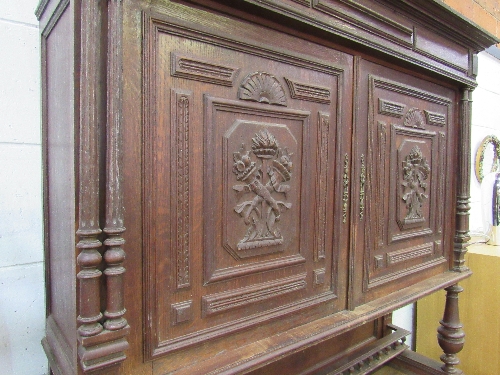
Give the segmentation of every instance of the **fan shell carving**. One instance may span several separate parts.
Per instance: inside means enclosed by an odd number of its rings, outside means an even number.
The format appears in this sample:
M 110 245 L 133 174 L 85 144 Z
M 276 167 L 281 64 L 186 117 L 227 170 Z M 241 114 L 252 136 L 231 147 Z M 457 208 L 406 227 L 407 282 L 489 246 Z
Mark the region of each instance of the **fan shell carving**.
M 413 128 L 424 129 L 424 126 L 425 122 L 424 117 L 421 111 L 417 108 L 411 108 L 407 113 L 405 116 L 404 121 L 404 126 Z
M 283 106 L 287 105 L 286 100 L 285 91 L 277 78 L 269 73 L 261 72 L 255 72 L 248 75 L 243 81 L 239 89 L 239 99 L 253 101 L 257 102 Z

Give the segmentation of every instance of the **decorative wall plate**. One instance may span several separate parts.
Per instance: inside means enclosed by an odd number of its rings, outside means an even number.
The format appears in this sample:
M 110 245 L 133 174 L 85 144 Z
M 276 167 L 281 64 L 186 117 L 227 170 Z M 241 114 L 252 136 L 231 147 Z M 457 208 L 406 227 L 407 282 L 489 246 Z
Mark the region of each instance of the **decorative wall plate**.
M 475 171 L 477 180 L 481 183 L 485 175 L 489 173 L 494 172 L 500 171 L 500 139 L 493 135 L 489 135 L 484 138 L 479 147 L 476 153 Z

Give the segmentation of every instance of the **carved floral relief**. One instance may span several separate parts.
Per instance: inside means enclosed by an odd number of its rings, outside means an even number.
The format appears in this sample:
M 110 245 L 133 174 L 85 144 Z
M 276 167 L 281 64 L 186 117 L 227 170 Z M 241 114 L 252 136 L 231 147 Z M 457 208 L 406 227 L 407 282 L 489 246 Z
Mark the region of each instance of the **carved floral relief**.
M 292 153 L 288 152 L 287 148 L 280 148 L 278 141 L 267 128 L 257 133 L 251 140 L 251 151 L 247 149 L 244 143 L 238 151 L 233 153 L 234 162 L 232 171 L 236 175 L 236 179 L 242 183 L 232 187 L 235 191 L 245 193 L 245 200 L 234 207 L 234 211 L 239 214 L 247 227 L 247 231 L 236 247 L 240 250 L 283 244 L 283 238 L 279 226 L 282 214 L 293 206 L 286 199 L 291 186 L 287 183 L 292 177 Z
M 414 146 L 402 162 L 403 180 L 402 184 L 403 188 L 402 198 L 406 204 L 407 214 L 404 220 L 404 224 L 407 226 L 411 226 L 425 221 L 422 211 L 423 202 L 428 199 L 428 195 L 426 194 L 427 186 L 426 180 L 428 179 L 430 172 L 430 167 L 422 152 L 418 146 Z

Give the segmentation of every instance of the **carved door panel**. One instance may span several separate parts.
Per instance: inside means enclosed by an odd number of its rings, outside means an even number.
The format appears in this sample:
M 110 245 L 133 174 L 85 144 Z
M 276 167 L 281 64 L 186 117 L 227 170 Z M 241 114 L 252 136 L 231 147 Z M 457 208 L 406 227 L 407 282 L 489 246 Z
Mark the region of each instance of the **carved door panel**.
M 341 201 L 344 156 L 350 152 L 352 60 L 350 56 L 280 33 L 225 19 L 214 19 L 210 33 L 199 27 L 206 19 L 155 18 L 145 15 L 145 42 L 146 89 L 144 141 L 144 192 L 147 204 L 144 209 L 145 267 L 146 280 L 147 356 L 151 358 L 184 349 L 216 352 L 226 345 L 239 345 L 248 333 L 255 340 L 346 308 L 347 276 L 347 212 Z M 210 346 L 200 346 L 210 340 Z
M 452 247 L 451 243 L 454 213 L 447 209 L 452 206 L 453 177 L 447 161 L 454 155 L 452 125 L 456 115 L 453 106 L 456 95 L 454 91 L 360 59 L 357 65 L 359 70 L 358 95 L 358 108 L 363 108 L 356 113 L 355 146 L 354 194 L 352 215 L 356 235 L 354 239 L 355 270 L 353 288 L 355 305 L 410 285 L 422 278 L 422 274 L 431 275 L 450 268 L 445 258 Z

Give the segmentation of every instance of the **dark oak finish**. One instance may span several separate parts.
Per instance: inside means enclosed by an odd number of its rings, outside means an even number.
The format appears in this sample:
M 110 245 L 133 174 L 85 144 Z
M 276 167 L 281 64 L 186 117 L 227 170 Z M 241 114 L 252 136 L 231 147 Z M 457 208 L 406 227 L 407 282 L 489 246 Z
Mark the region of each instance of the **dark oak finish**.
M 463 291 L 463 288 L 457 285 L 454 285 L 447 288 L 446 303 L 443 319 L 440 321 L 441 327 L 438 328 L 438 342 L 444 353 L 441 357 L 441 359 L 444 363 L 443 369 L 446 373 L 455 374 L 463 373 L 461 371 L 456 369 L 455 367 L 459 362 L 456 354 L 462 350 L 465 341 L 464 339 L 465 335 L 462 329 L 464 327 L 460 322 L 458 310 L 458 294 Z
M 42 60 L 46 254 L 47 268 L 47 331 L 43 343 L 54 374 L 276 374 L 366 374 L 387 363 L 419 373 L 458 373 L 456 356 L 464 342 L 456 302 L 458 282 L 471 274 L 462 262 L 468 239 L 470 95 L 475 85 L 476 53 L 497 41 L 437 1 L 314 0 L 162 1 L 131 0 L 85 1 L 42 1 L 37 10 L 42 32 Z M 406 351 L 405 331 L 391 325 L 391 312 L 443 287 L 448 289 L 448 302 L 438 337 L 445 353 L 443 369 Z

